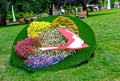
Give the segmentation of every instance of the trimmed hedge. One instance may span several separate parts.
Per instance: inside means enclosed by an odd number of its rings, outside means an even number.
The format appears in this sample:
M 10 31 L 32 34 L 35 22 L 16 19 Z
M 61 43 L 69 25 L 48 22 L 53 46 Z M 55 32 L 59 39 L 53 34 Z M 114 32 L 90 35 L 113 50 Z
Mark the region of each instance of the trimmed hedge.
M 24 39 L 27 37 L 27 30 L 28 26 L 27 26 L 18 34 L 13 43 L 12 48 L 10 60 L 10 64 L 13 66 L 21 68 L 24 68 L 25 70 L 35 72 L 33 71 L 47 70 L 54 71 L 58 70 L 67 69 L 71 67 L 73 67 L 82 63 L 89 60 L 91 56 L 94 52 L 96 47 L 96 42 L 94 33 L 90 27 L 85 23 L 78 18 L 74 17 L 71 17 L 69 16 L 70 19 L 74 21 L 74 22 L 78 28 L 79 32 L 79 36 L 83 39 L 85 43 L 89 45 L 89 48 L 88 48 L 77 50 L 77 53 L 75 55 L 69 56 L 67 58 L 60 62 L 54 65 L 44 68 L 31 68 L 24 65 L 24 61 L 16 54 L 14 50 L 14 46 L 16 45 L 17 41 Z M 56 18 L 59 16 L 48 16 L 50 17 L 46 17 L 39 20 L 37 21 L 46 21 L 51 22 Z

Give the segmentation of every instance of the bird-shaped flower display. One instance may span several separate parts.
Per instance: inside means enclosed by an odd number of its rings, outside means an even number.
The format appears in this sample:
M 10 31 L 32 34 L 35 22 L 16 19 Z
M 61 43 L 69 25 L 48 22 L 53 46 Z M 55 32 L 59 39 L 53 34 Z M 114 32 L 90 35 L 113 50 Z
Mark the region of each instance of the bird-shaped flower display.
M 89 45 L 85 43 L 83 39 L 79 36 L 77 27 L 72 20 L 66 17 L 63 17 L 61 16 L 57 18 L 51 23 L 47 22 L 40 22 L 36 21 L 31 23 L 28 27 L 27 31 L 28 35 L 27 36 L 24 40 L 18 41 L 14 48 L 17 55 L 22 59 L 23 59 L 24 63 L 25 66 L 33 68 L 42 68 L 51 66 L 60 62 L 65 59 L 65 58 L 69 56 L 74 55 L 76 54 L 76 50 L 79 50 L 83 48 L 88 48 L 89 46 Z

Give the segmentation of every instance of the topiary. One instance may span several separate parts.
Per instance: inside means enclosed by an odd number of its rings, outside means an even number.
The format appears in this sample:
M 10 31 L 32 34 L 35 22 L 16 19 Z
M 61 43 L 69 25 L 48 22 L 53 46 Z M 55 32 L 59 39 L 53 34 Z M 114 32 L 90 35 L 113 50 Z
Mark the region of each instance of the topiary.
M 80 36 L 85 42 L 86 43 L 89 45 L 89 48 L 77 50 L 75 55 L 69 56 L 67 58 L 60 62 L 54 65 L 47 67 L 38 69 L 36 68 L 32 68 L 25 65 L 24 62 L 24 60 L 19 57 L 14 50 L 14 48 L 12 48 L 11 56 L 10 61 L 11 65 L 12 65 L 26 69 L 27 71 L 31 71 L 46 70 L 57 70 L 66 69 L 82 63 L 83 62 L 84 62 L 90 59 L 90 56 L 94 53 L 96 46 L 95 36 L 94 33 L 88 25 L 80 20 L 79 18 L 71 17 L 69 17 L 75 24 L 78 28 L 78 33 Z M 26 26 L 17 36 L 13 44 L 13 46 L 17 44 L 17 41 L 22 40 L 20 39 L 25 39 L 27 36 L 27 30 L 28 26 Z M 48 16 L 50 17 L 43 18 L 38 21 L 40 21 L 51 22 L 59 16 Z M 28 60 L 25 61 L 27 63 L 30 61 Z M 34 63 L 29 63 L 32 64 Z

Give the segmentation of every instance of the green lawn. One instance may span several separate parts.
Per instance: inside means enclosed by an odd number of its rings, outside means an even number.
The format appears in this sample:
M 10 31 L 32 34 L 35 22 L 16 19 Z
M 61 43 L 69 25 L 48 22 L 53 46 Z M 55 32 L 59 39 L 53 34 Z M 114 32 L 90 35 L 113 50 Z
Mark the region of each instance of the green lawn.
M 25 25 L 18 25 L 12 26 L 0 27 L 0 81 L 120 81 L 120 9 L 113 9 L 115 10 L 110 10 L 99 12 L 92 12 L 88 18 L 82 20 L 85 22 L 92 28 L 95 33 L 96 36 L 97 46 L 95 53 L 95 56 L 88 62 L 90 63 L 83 64 L 83 65 L 68 69 L 64 70 L 54 71 L 41 71 L 33 73 L 29 73 L 26 71 L 22 69 L 17 68 L 10 66 L 10 62 L 9 64 L 11 49 L 13 41 L 19 32 L 23 29 Z

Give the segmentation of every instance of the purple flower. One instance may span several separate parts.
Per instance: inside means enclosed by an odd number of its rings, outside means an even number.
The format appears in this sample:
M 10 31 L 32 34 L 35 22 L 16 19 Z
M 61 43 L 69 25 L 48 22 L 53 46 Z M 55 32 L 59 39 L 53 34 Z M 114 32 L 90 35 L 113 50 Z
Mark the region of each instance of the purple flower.
M 25 61 L 25 65 L 30 66 L 33 68 L 38 68 L 47 67 L 55 64 L 61 61 L 62 59 L 63 61 L 63 57 L 61 56 L 51 56 L 43 54 L 39 54 L 35 56 L 33 55 L 28 56 L 28 57 Z

